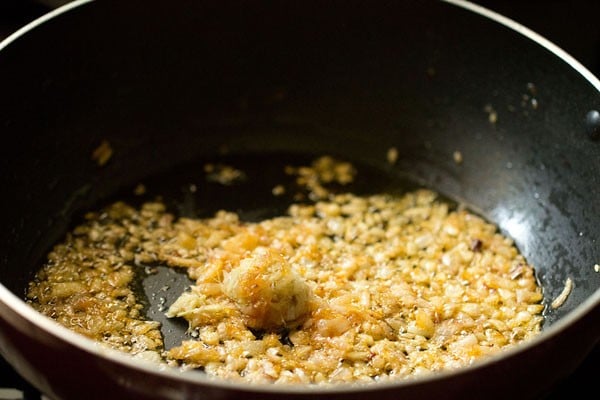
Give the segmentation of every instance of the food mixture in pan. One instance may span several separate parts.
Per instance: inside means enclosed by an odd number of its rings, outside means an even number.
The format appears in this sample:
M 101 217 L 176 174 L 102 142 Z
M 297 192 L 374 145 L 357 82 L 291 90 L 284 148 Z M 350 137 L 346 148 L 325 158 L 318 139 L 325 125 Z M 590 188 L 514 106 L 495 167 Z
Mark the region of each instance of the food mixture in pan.
M 199 219 L 176 217 L 160 201 L 148 202 L 137 208 L 119 201 L 97 212 L 92 212 L 51 253 L 29 288 L 28 300 L 34 308 L 76 331 L 119 350 L 184 369 L 200 369 L 212 377 L 255 382 L 326 384 L 348 382 L 369 382 L 412 377 L 430 372 L 458 368 L 538 335 L 543 319 L 542 291 L 536 282 L 534 271 L 509 238 L 502 236 L 495 226 L 462 207 L 452 207 L 430 190 L 422 189 L 401 195 L 381 194 L 360 196 L 350 193 L 331 193 L 326 188 L 329 183 L 347 184 L 356 172 L 350 165 L 324 156 L 308 167 L 290 167 L 288 172 L 310 191 L 310 201 L 292 203 L 286 215 L 257 222 L 243 222 L 235 212 L 222 210 L 211 218 Z M 186 319 L 192 335 L 178 346 L 165 350 L 158 323 L 146 320 L 131 284 L 137 269 L 162 264 L 185 271 L 196 283 L 164 310 L 169 317 Z M 282 186 L 269 195 L 282 194 Z

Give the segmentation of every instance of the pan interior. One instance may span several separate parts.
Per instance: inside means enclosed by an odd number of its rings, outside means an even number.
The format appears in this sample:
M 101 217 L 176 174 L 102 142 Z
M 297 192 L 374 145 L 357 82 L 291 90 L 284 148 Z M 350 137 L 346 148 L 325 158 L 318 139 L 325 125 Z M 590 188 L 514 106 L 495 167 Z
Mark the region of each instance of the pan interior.
M 120 190 L 147 180 L 149 195 L 162 194 L 176 211 L 208 216 L 215 206 L 231 207 L 250 220 L 264 218 L 285 208 L 287 198 L 272 199 L 270 179 L 280 177 L 281 171 L 260 159 L 254 173 L 265 197 L 243 182 L 216 195 L 179 171 L 160 175 L 176 164 L 210 154 L 225 144 L 236 154 L 255 154 L 259 148 L 279 159 L 311 149 L 341 153 L 351 161 L 376 166 L 374 176 L 355 188 L 358 193 L 367 186 L 383 190 L 423 183 L 474 208 L 514 239 L 524 255 L 535 264 L 548 299 L 560 294 L 569 276 L 575 287 L 564 305 L 546 315 L 550 325 L 577 307 L 600 286 L 600 275 L 592 269 L 599 260 L 598 146 L 587 138 L 583 124 L 586 113 L 599 105 L 598 94 L 580 75 L 545 49 L 494 23 L 438 2 L 382 4 L 368 9 L 294 6 L 264 10 L 246 6 L 209 7 L 201 2 L 188 9 L 168 9 L 172 18 L 166 23 L 164 13 L 134 1 L 124 6 L 119 20 L 108 2 L 97 2 L 61 17 L 60 24 L 48 24 L 4 48 L 0 67 L 6 98 L 13 99 L 0 118 L 5 133 L 15 141 L 1 149 L 2 183 L 14 196 L 5 198 L 7 213 L 0 240 L 6 248 L 0 263 L 3 284 L 20 297 L 44 254 L 62 237 L 79 213 L 93 209 Z M 101 168 L 90 161 L 90 153 L 103 140 L 109 140 L 115 151 L 109 163 Z M 398 163 L 392 167 L 385 164 L 385 151 L 393 145 L 399 149 Z M 152 184 L 149 176 L 172 185 L 171 189 Z M 459 166 L 451 158 L 458 149 L 465 161 Z M 191 169 L 200 176 L 206 158 Z M 186 193 L 194 182 L 202 195 Z M 535 95 L 536 107 L 526 100 Z M 146 21 L 143 27 L 130 21 Z

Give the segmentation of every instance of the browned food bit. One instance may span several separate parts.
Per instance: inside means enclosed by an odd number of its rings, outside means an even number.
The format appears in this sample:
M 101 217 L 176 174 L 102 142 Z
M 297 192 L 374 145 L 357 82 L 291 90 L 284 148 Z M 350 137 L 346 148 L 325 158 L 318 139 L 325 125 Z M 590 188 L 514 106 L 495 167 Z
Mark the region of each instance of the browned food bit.
M 476 238 L 474 239 L 472 239 L 470 243 L 470 248 L 471 250 L 476 252 L 481 251 L 483 244 L 484 243 L 480 240 Z
M 453 155 L 453 159 L 456 164 L 461 164 L 463 161 L 463 156 L 461 152 L 457 150 L 458 151 L 454 151 Z
M 398 149 L 395 147 L 391 147 L 387 150 L 386 157 L 388 163 L 392 165 L 396 163 L 398 159 Z
M 561 292 L 551 303 L 551 307 L 554 309 L 558 308 L 564 304 L 564 303 L 567 299 L 573 288 L 573 282 L 572 280 L 569 276 L 566 281 L 562 291 Z
M 237 182 L 245 180 L 246 176 L 244 172 L 232 166 L 219 164 L 209 164 L 204 165 L 204 171 L 205 171 L 207 180 L 210 181 L 219 183 L 223 185 L 231 185 Z
M 92 152 L 92 158 L 100 167 L 106 164 L 112 156 L 113 150 L 110 144 L 107 140 L 102 140 L 101 144 Z
M 326 186 L 327 184 L 336 183 L 342 185 L 350 184 L 355 179 L 356 171 L 352 164 L 335 158 L 330 156 L 322 156 L 313 161 L 310 166 L 303 166 L 297 167 L 287 166 L 285 169 L 286 174 L 297 176 L 296 183 L 309 191 L 309 199 L 316 200 L 325 199 L 330 193 Z

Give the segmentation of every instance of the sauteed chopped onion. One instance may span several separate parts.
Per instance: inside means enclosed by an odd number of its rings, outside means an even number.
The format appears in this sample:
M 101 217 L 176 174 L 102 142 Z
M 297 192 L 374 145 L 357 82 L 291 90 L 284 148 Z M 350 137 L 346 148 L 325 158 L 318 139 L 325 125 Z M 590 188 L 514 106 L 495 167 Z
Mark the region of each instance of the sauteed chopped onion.
M 346 183 L 356 171 L 349 164 L 321 158 L 313 167 L 289 168 L 312 192 L 313 203 L 292 203 L 286 215 L 253 223 L 242 221 L 235 212 L 221 211 L 206 219 L 176 218 L 159 202 L 147 202 L 138 209 L 121 202 L 92 214 L 49 254 L 47 263 L 30 285 L 27 298 L 36 309 L 76 331 L 121 350 L 147 356 L 149 351 L 160 355 L 162 362 L 185 369 L 198 368 L 215 377 L 253 382 L 325 384 L 344 382 L 369 382 L 403 378 L 464 366 L 538 335 L 542 321 L 542 292 L 536 281 L 534 271 L 509 238 L 502 236 L 495 226 L 464 209 L 453 209 L 430 190 L 421 189 L 398 196 L 383 194 L 360 196 L 351 193 L 333 194 L 326 191 L 326 183 L 339 179 Z M 185 318 L 194 336 L 168 351 L 164 349 L 157 322 L 146 321 L 130 286 L 135 265 L 158 264 L 184 269 L 196 283 L 165 311 L 170 318 Z

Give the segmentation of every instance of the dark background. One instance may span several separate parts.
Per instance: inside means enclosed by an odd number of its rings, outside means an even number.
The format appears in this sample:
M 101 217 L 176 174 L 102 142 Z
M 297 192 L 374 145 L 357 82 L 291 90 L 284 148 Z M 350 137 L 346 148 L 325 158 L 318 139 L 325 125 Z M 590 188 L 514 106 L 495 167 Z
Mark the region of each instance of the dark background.
M 513 0 L 509 1 L 491 0 L 480 0 L 475 2 L 500 13 L 526 26 L 545 37 L 560 47 L 584 65 L 595 75 L 600 77 L 600 1 L 596 0 Z M 591 399 L 597 397 L 597 380 L 600 376 L 600 345 L 596 348 L 573 375 L 560 384 L 551 394 L 542 399 L 547 400 L 555 400 L 567 398 Z M 34 19 L 52 10 L 54 6 L 67 0 L 0 0 L 0 40 Z M 0 399 L 13 399 L 13 397 L 3 397 L 1 388 L 16 388 L 23 392 L 22 400 L 40 400 L 40 393 L 25 382 L 5 361 L 0 358 Z

